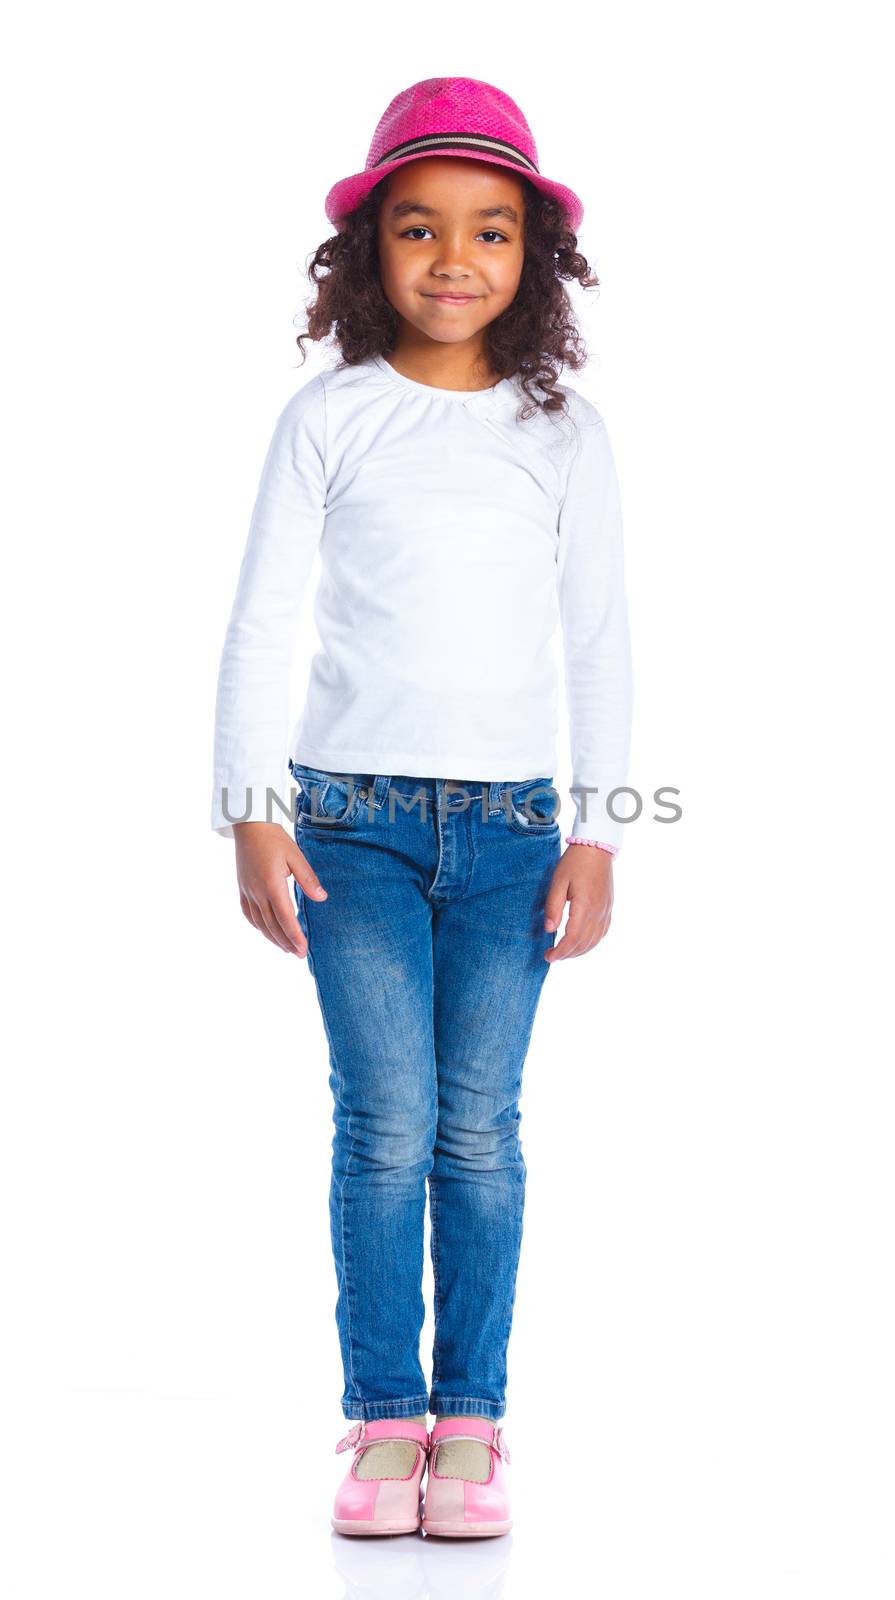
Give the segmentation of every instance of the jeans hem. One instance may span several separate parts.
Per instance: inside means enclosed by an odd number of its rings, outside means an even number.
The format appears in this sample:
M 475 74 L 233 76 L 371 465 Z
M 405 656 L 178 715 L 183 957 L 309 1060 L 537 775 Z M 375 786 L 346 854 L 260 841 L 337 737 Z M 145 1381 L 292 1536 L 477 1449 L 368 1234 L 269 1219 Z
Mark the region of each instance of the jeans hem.
M 343 1416 L 349 1420 L 377 1420 L 391 1418 L 403 1418 L 427 1414 L 428 1397 L 425 1393 L 415 1397 L 403 1399 L 368 1402 L 360 1400 L 347 1400 L 342 1402 Z
M 432 1393 L 429 1397 L 428 1404 L 429 1411 L 434 1415 L 484 1416 L 490 1420 L 500 1420 L 505 1414 L 505 1402 L 477 1398 L 445 1396 Z

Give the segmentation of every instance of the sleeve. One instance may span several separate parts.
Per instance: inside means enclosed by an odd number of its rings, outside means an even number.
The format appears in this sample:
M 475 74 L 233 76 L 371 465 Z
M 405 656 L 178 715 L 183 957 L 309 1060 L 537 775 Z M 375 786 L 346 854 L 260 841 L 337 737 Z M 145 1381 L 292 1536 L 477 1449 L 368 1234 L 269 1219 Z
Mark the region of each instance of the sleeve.
M 569 469 L 559 515 L 557 557 L 557 589 L 562 630 L 566 697 L 569 716 L 574 820 L 569 837 L 612 845 L 617 852 L 622 845 L 625 824 L 616 820 L 607 808 L 607 797 L 627 781 L 633 701 L 631 652 L 625 584 L 622 521 L 616 470 L 605 423 L 594 407 L 589 406 L 579 425 L 577 448 Z M 618 816 L 627 816 L 631 804 L 625 795 L 610 803 Z
M 290 784 L 287 767 L 289 730 L 289 689 L 297 642 L 297 623 L 311 566 L 323 531 L 326 510 L 325 439 L 325 392 L 320 374 L 291 397 L 278 418 L 263 467 L 220 659 L 216 697 L 211 827 L 224 838 L 234 838 L 232 822 L 282 820 L 283 814 L 272 800 L 268 814 L 268 789 L 278 796 L 288 812 Z

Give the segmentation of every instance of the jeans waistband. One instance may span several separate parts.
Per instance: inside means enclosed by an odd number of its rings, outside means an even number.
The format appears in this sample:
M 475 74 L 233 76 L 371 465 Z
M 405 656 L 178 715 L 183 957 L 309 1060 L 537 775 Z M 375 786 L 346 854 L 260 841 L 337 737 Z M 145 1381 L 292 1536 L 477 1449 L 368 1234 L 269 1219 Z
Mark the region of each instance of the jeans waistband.
M 496 780 L 460 780 L 406 775 L 339 773 L 332 772 L 332 776 L 369 791 L 365 798 L 375 811 L 387 804 L 389 792 L 393 790 L 407 797 L 422 793 L 427 800 L 437 805 L 440 795 L 444 795 L 444 807 L 457 810 L 482 805 L 483 790 L 487 793 L 488 815 L 493 816 L 501 811 L 505 794 L 522 783 L 542 783 L 548 787 L 552 785 L 552 777 Z M 306 764 L 289 759 L 289 771 L 299 775 Z M 307 772 L 316 773 L 318 769 L 307 767 Z

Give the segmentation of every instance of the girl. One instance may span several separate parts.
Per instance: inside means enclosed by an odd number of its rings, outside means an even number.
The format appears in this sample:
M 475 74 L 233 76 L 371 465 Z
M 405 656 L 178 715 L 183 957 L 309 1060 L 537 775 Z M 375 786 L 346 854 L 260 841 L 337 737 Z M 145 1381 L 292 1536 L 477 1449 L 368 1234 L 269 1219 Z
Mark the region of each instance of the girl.
M 318 248 L 308 274 L 319 286 L 305 338 L 335 337 L 342 359 L 292 396 L 278 419 L 262 474 L 219 669 L 212 827 L 234 841 L 243 914 L 279 948 L 308 958 L 328 1040 L 335 1125 L 330 1202 L 345 1417 L 356 1423 L 336 1449 L 355 1448 L 331 1521 L 343 1533 L 503 1534 L 511 1526 L 503 1432 L 507 1354 L 520 1250 L 526 1170 L 519 1137 L 521 1077 L 541 988 L 552 963 L 593 950 L 610 926 L 613 857 L 622 839 L 611 796 L 627 777 L 632 691 L 618 486 L 606 428 L 594 405 L 556 380 L 563 365 L 584 365 L 565 279 L 596 285 L 575 245 L 583 207 L 570 189 L 541 175 L 530 126 L 508 95 L 477 79 L 435 78 L 398 93 L 379 122 L 363 171 L 334 184 L 325 209 L 337 232 Z M 317 549 L 323 570 L 314 608 L 322 646 L 313 657 L 303 714 L 288 741 L 288 689 L 304 586 Z M 574 821 L 563 839 L 553 790 L 556 684 L 549 642 L 561 620 L 572 761 Z M 426 1184 L 430 1205 L 435 1324 L 431 1388 L 419 1363 Z M 566 901 L 571 905 L 564 937 L 555 942 Z

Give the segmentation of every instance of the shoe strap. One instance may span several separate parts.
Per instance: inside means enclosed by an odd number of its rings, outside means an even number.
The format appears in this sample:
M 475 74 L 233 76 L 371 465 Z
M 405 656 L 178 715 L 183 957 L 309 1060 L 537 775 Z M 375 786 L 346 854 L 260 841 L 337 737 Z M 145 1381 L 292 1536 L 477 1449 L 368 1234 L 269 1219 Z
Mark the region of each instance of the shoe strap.
M 430 1447 L 450 1439 L 463 1439 L 485 1443 L 499 1455 L 508 1465 L 512 1462 L 508 1444 L 499 1425 L 479 1418 L 470 1418 L 459 1421 L 437 1422 L 431 1431 Z
M 356 1422 L 335 1447 L 335 1453 L 339 1453 L 352 1447 L 359 1448 L 364 1445 L 383 1439 L 401 1439 L 421 1445 L 428 1451 L 430 1439 L 429 1432 L 424 1426 L 398 1418 L 394 1418 Z

